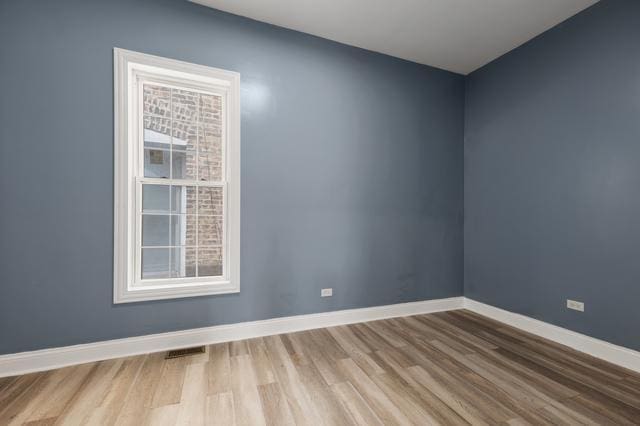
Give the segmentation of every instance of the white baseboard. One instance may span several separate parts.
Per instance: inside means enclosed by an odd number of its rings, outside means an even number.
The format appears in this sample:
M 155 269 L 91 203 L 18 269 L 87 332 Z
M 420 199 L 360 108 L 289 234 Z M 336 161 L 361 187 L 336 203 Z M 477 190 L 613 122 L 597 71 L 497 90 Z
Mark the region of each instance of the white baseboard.
M 634 371 L 640 372 L 640 352 L 619 346 L 528 317 L 462 297 L 450 298 L 373 307 L 295 316 L 164 333 L 20 353 L 0 356 L 0 377 L 12 376 L 90 362 L 194 346 L 204 345 L 354 323 L 452 310 L 464 308 L 504 323 Z
M 536 335 L 572 348 L 576 350 L 640 373 L 640 352 L 623 347 L 560 327 L 516 313 L 511 312 L 467 298 L 464 299 L 464 308 L 479 314 Z
M 0 377 L 12 376 L 90 362 L 194 346 L 204 345 L 299 331 L 383 319 L 452 310 L 463 308 L 464 297 L 450 298 L 398 304 L 287 317 L 164 333 L 56 348 L 4 355 L 0 356 Z

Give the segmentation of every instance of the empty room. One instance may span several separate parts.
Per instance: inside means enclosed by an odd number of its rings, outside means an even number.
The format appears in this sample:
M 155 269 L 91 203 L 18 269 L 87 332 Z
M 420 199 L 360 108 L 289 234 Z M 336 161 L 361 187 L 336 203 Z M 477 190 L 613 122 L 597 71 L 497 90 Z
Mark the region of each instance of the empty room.
M 0 425 L 640 425 L 640 0 L 29 0 L 0 0 L 0 367 Z

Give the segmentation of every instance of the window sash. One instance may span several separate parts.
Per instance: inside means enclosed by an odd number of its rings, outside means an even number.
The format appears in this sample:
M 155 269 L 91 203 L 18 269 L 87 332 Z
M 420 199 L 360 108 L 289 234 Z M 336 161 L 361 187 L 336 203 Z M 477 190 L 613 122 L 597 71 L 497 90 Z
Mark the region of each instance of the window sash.
M 221 180 L 216 182 L 227 182 L 227 133 L 228 119 L 227 121 L 228 94 L 227 90 L 221 88 L 217 89 L 195 83 L 167 78 L 163 78 L 150 74 L 142 72 L 143 73 L 136 73 L 136 92 L 134 110 L 136 114 L 137 141 L 136 141 L 138 161 L 137 168 L 135 172 L 135 177 L 144 177 L 144 119 L 145 115 L 150 117 L 167 119 L 167 117 L 163 117 L 151 114 L 144 114 L 144 84 L 149 84 L 166 88 L 180 90 L 191 90 L 201 94 L 217 96 L 221 98 L 221 160 Z M 199 140 L 200 126 L 199 120 L 197 123 L 196 169 L 195 174 L 197 181 L 200 174 L 199 166 L 200 142 Z M 173 105 L 169 104 L 172 115 L 169 119 L 173 126 L 173 122 L 194 124 L 183 120 L 174 120 L 173 115 Z M 170 175 L 169 179 L 172 179 L 173 167 L 171 156 L 169 165 Z M 170 137 L 172 143 L 168 150 L 172 157 L 173 133 Z M 172 103 L 173 94 L 170 97 Z M 182 181 L 188 180 L 180 179 Z
M 136 236 L 134 270 L 135 278 L 132 287 L 148 288 L 152 286 L 173 286 L 194 283 L 215 283 L 228 281 L 229 259 L 228 235 L 227 204 L 227 187 L 226 183 L 202 181 L 161 179 L 155 178 L 143 178 L 137 177 L 136 182 L 135 198 L 136 202 L 136 221 L 135 232 Z M 184 248 L 188 246 L 151 246 L 147 247 L 142 245 L 142 219 L 143 215 L 142 196 L 143 184 L 165 186 L 180 186 L 213 187 L 222 188 L 223 198 L 223 212 L 222 216 L 223 228 L 221 245 L 198 245 L 198 226 L 196 226 L 196 245 L 191 245 L 187 247 L 201 248 L 222 247 L 222 275 L 216 276 L 165 278 L 142 278 L 142 248 Z M 170 211 L 166 213 L 150 213 L 155 215 L 178 216 L 183 214 L 172 214 Z M 196 191 L 196 206 L 198 206 L 199 191 Z M 185 214 L 183 215 L 200 216 L 196 209 L 196 214 Z M 213 217 L 221 215 L 201 215 L 205 217 Z M 196 266 L 199 260 L 196 256 Z

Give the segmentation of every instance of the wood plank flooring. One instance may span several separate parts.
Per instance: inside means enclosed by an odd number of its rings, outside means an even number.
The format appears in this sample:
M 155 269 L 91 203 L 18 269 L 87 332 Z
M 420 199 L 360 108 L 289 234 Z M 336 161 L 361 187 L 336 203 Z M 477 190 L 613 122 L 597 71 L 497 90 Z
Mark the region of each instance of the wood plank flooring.
M 114 425 L 172 425 L 176 424 L 247 425 L 383 425 L 409 424 L 478 425 L 640 424 L 640 375 L 464 310 L 460 310 L 294 333 L 209 346 L 205 354 L 166 360 L 163 353 L 97 362 L 40 373 L 0 379 L 0 425 L 74 425 L 79 424 Z

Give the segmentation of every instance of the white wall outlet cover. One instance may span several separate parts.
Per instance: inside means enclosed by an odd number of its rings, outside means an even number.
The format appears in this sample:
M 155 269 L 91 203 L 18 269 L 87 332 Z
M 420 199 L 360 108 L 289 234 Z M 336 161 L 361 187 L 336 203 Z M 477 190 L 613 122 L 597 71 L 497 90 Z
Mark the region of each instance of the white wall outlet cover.
M 332 288 L 326 288 L 321 290 L 321 297 L 331 297 L 332 295 Z
M 567 308 L 578 311 L 583 312 L 584 312 L 584 304 L 585 303 L 567 299 Z

